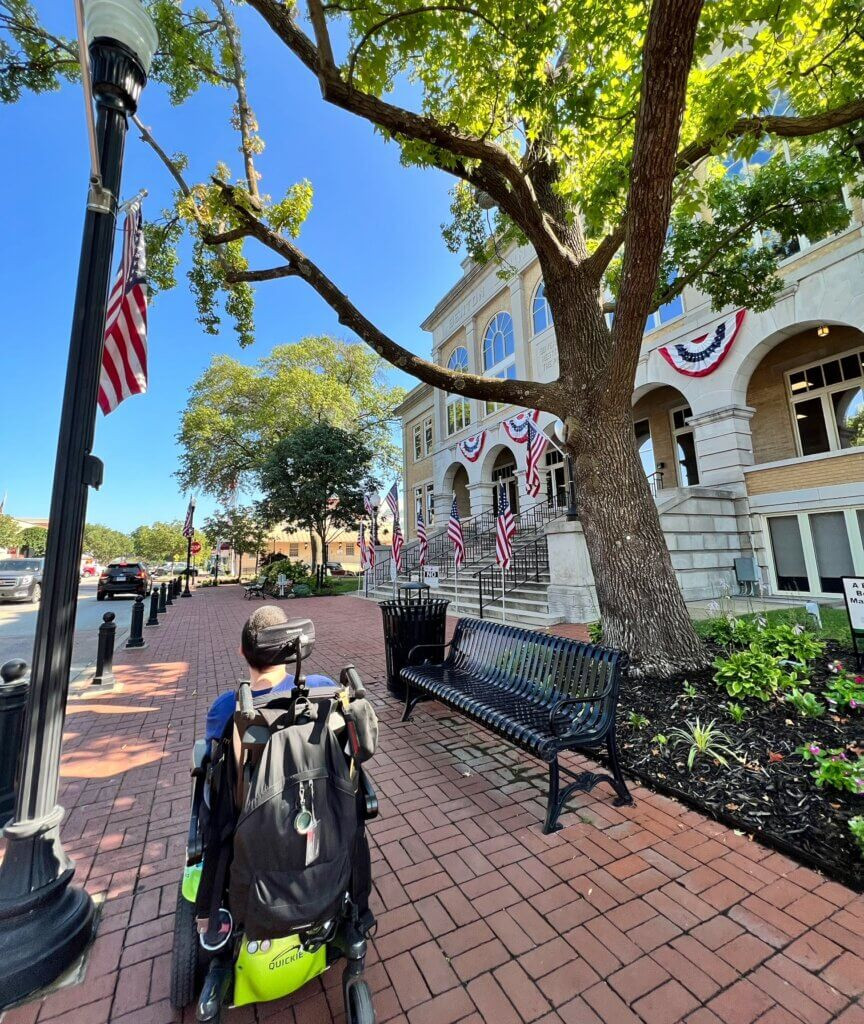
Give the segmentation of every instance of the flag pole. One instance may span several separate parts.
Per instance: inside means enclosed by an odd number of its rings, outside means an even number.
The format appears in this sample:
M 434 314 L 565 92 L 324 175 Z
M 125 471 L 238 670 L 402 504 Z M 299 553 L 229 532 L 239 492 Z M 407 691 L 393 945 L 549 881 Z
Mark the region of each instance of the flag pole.
M 454 579 L 455 601 L 455 608 L 457 615 L 459 611 L 458 588 L 458 560 L 454 551 Z
M 504 575 L 505 571 L 503 565 L 501 567 L 502 593 L 502 623 L 506 624 L 506 609 L 505 586 L 505 582 Z

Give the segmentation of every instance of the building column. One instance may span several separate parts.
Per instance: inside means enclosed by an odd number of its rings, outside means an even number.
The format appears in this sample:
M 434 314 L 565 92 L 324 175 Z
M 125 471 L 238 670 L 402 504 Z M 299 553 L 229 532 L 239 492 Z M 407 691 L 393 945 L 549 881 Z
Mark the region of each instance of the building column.
M 470 498 L 470 515 L 473 517 L 493 507 L 492 486 L 491 482 L 487 481 L 482 481 L 475 483 L 469 483 L 467 486 Z
M 750 421 L 755 412 L 754 408 L 746 406 L 730 406 L 690 417 L 687 422 L 693 429 L 700 484 L 736 490 L 743 494 L 746 490 L 744 469 L 754 464 Z

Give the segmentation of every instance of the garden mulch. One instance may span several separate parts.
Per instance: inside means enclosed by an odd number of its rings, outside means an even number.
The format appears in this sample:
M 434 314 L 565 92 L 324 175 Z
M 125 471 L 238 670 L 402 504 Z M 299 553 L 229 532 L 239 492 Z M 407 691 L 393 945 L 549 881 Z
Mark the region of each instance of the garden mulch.
M 743 702 L 748 718 L 738 724 L 726 710 L 727 693 L 713 683 L 713 667 L 688 674 L 686 679 L 697 692 L 688 696 L 684 677 L 669 679 L 627 677 L 622 683 L 618 719 L 622 764 L 626 770 L 657 790 L 684 800 L 735 828 L 756 834 L 765 842 L 859 891 L 864 891 L 864 859 L 848 828 L 849 819 L 864 812 L 864 797 L 827 787 L 817 788 L 811 776 L 814 767 L 794 751 L 814 741 L 823 751 L 836 748 L 853 749 L 864 742 L 864 709 L 846 714 L 828 713 L 819 718 L 803 718 L 792 706 L 776 699 L 767 703 L 752 699 Z M 687 746 L 661 745 L 655 738 L 698 718 L 703 726 L 714 720 L 742 761 L 729 757 L 725 766 L 710 758 L 698 758 L 691 771 L 687 766 Z M 825 655 L 813 665 L 811 691 L 818 696 L 829 675 L 827 663 L 836 658 L 851 664 L 851 656 L 835 644 L 828 644 Z M 628 719 L 632 712 L 649 720 L 645 725 L 632 725 Z
M 287 611 L 314 617 L 319 641 L 308 668 L 332 674 L 352 660 L 368 683 L 381 720 L 380 750 L 369 766 L 381 800 L 381 814 L 371 828 L 377 926 L 367 971 L 380 1024 L 736 1024 L 796 1022 L 864 1024 L 864 897 L 675 801 L 633 784 L 634 806 L 615 809 L 607 785 L 575 799 L 559 833 L 543 836 L 543 766 L 433 702 L 419 707 L 410 723 L 400 723 L 401 707 L 386 694 L 380 612 L 374 603 L 341 597 L 294 601 Z M 77 864 L 77 879 L 103 904 L 98 934 L 89 956 L 84 981 L 6 1013 L 2 1024 L 167 1024 L 181 1020 L 167 1002 L 174 904 L 188 821 L 188 763 L 207 706 L 243 671 L 237 652 L 240 627 L 254 604 L 243 600 L 237 587 L 224 587 L 176 603 L 149 634 L 146 652 L 120 652 L 115 668 L 123 689 L 69 702 L 62 772 L 63 840 Z M 319 1024 L 342 1019 L 336 970 L 284 1001 L 230 1012 L 227 1024 Z M 571 769 L 593 767 L 590 760 L 567 756 Z

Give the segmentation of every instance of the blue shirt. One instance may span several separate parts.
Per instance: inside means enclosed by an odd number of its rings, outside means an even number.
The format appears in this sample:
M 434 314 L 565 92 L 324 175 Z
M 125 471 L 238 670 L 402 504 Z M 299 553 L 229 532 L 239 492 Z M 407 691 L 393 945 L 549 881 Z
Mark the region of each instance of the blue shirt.
M 205 732 L 205 738 L 208 743 L 212 740 L 219 740 L 222 736 L 227 725 L 234 713 L 236 696 L 235 691 L 231 690 L 221 694 L 214 700 L 207 714 Z M 269 694 L 275 694 L 283 692 L 290 693 L 294 683 L 294 674 L 290 673 L 276 687 L 257 690 L 253 690 L 253 697 Z M 306 686 L 310 688 L 332 686 L 336 685 L 332 679 L 323 675 L 313 674 L 306 677 Z

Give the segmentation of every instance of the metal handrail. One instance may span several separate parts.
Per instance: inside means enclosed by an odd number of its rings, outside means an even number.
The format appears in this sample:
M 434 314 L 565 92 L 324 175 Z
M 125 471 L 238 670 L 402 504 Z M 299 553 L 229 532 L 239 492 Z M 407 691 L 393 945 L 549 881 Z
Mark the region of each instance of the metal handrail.
M 509 569 L 502 574 L 502 595 L 515 590 L 522 584 L 530 580 L 539 581 L 541 571 L 549 568 L 548 545 L 535 539 L 532 544 L 524 545 L 513 550 Z M 487 603 L 496 602 L 495 580 L 501 571 L 494 563 L 477 570 L 473 575 L 478 582 L 479 617 L 483 619 L 484 601 L 484 594 L 487 595 Z

